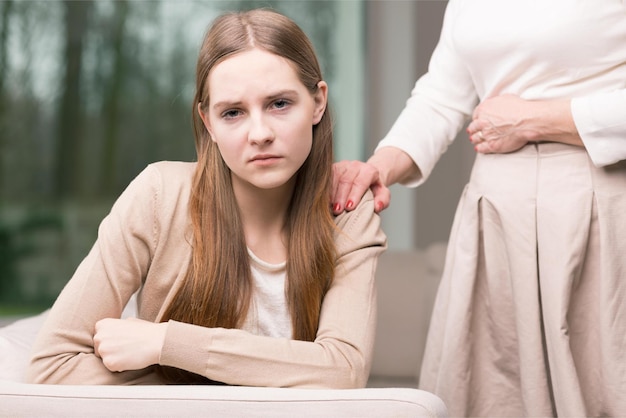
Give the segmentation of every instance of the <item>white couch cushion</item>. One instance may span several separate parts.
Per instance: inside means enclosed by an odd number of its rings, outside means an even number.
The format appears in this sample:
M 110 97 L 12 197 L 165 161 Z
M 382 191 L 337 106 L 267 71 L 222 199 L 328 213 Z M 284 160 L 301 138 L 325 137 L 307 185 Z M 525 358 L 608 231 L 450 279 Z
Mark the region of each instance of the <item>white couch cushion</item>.
M 31 347 L 42 324 L 47 314 L 47 310 L 38 315 L 18 320 L 0 329 L 0 380 L 5 380 L 17 382 L 25 382 L 25 371 L 29 361 Z

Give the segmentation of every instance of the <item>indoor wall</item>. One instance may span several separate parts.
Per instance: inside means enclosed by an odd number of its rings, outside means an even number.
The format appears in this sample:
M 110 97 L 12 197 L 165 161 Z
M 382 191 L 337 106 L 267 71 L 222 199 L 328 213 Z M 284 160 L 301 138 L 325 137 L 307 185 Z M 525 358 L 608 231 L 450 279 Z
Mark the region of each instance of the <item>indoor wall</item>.
M 367 156 L 371 155 L 377 143 L 387 132 L 399 114 L 408 98 L 416 80 L 427 71 L 429 59 L 438 40 L 447 1 L 440 0 L 414 1 L 367 1 L 366 97 L 365 139 Z M 447 242 L 453 217 L 459 197 L 468 179 L 474 157 L 474 151 L 463 130 L 441 159 L 427 182 L 420 187 L 411 189 L 398 185 L 392 186 L 392 199 L 390 207 L 382 213 L 383 226 L 389 238 L 389 249 L 425 248 L 436 243 Z

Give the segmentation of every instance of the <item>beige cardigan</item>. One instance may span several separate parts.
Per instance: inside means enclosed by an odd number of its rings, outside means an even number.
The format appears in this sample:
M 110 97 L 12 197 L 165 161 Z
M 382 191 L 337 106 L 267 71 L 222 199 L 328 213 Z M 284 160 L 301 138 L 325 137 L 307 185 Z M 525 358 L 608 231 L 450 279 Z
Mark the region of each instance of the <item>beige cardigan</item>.
M 153 368 L 118 373 L 109 371 L 94 353 L 93 344 L 94 325 L 100 319 L 109 317 L 118 318 L 130 297 L 138 290 L 138 318 L 157 322 L 186 272 L 190 259 L 188 202 L 194 163 L 161 162 L 150 165 L 130 183 L 100 226 L 97 241 L 57 299 L 34 345 L 28 377 L 31 382 L 73 384 L 158 384 Z M 207 328 L 169 320 L 160 359 L 160 365 L 177 367 L 232 385 L 325 388 L 352 388 L 365 386 L 370 368 L 374 341 L 376 314 L 376 295 L 374 277 L 378 257 L 386 247 L 386 238 L 380 227 L 379 217 L 374 213 L 372 197 L 369 193 L 355 211 L 338 216 L 336 242 L 339 255 L 334 280 L 323 302 L 319 328 L 314 343 L 260 336 L 236 329 Z

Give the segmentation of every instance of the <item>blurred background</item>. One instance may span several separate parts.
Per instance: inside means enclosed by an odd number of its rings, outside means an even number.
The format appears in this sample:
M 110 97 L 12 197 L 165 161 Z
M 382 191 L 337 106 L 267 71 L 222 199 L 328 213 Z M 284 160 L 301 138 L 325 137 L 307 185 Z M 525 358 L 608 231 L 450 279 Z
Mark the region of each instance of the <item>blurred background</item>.
M 336 122 L 336 159 L 366 159 L 400 112 L 416 79 L 427 70 L 428 59 L 437 41 L 446 1 L 343 0 L 243 1 L 144 0 L 44 1 L 0 0 L 0 316 L 20 315 L 48 308 L 96 239 L 98 225 L 122 190 L 147 164 L 160 160 L 196 160 L 190 121 L 197 51 L 207 26 L 220 12 L 269 6 L 290 16 L 304 29 L 315 45 L 328 83 Z M 467 140 L 457 140 L 445 155 L 428 182 L 418 189 L 392 188 L 392 206 L 383 213 L 383 226 L 389 238 L 390 250 L 424 248 L 435 243 L 446 242 L 456 203 L 472 166 L 473 152 Z

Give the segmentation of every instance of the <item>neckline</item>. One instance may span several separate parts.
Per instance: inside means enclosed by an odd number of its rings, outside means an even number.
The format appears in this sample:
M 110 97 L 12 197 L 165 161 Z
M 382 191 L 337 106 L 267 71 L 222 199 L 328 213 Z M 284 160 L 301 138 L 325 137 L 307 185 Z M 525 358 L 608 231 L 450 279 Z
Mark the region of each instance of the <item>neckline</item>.
M 252 251 L 248 246 L 247 248 L 248 253 L 253 263 L 254 263 L 261 268 L 267 271 L 277 271 L 284 270 L 286 266 L 286 261 L 278 263 L 270 263 L 261 259 L 255 254 Z

